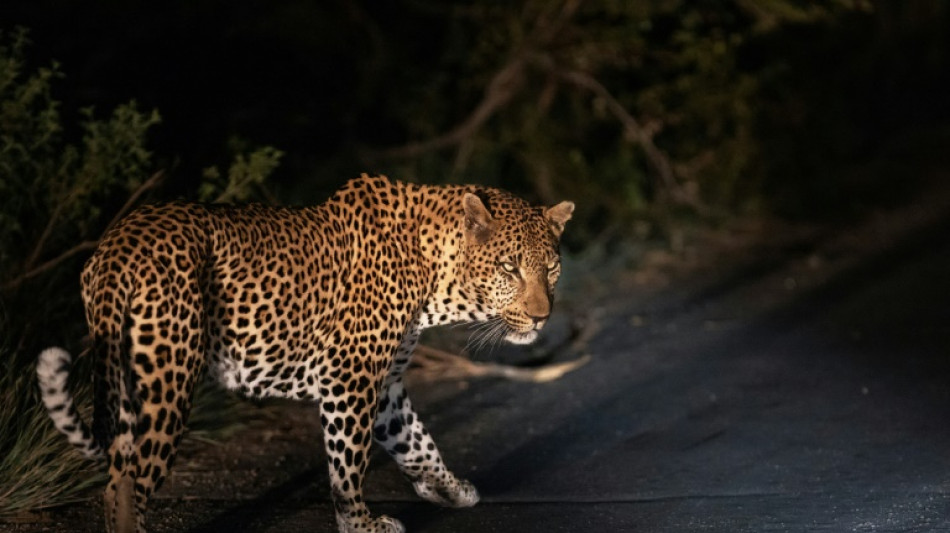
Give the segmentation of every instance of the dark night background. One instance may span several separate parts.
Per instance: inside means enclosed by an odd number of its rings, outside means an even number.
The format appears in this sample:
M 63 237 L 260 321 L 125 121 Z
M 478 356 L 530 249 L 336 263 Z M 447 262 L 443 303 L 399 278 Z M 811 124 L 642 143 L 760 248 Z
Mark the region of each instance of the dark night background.
M 547 83 L 545 73 L 529 73 L 520 94 L 480 130 L 467 166 L 453 171 L 454 150 L 434 151 L 412 162 L 366 154 L 438 135 L 463 120 L 482 98 L 488 77 L 522 46 L 539 4 L 508 5 L 489 2 L 316 2 L 279 0 L 274 2 L 131 2 L 5 1 L 0 17 L 6 27 L 27 26 L 33 43 L 28 52 L 35 65 L 58 61 L 66 75 L 54 88 L 67 118 L 86 105 L 104 111 L 134 98 L 142 109 L 158 109 L 164 122 L 148 136 L 158 167 L 174 169 L 174 193 L 187 195 L 187 185 L 203 167 L 229 160 L 229 140 L 275 147 L 287 153 L 272 183 L 293 202 L 318 201 L 344 180 L 363 171 L 402 173 L 403 180 L 499 182 L 529 195 L 537 192 L 532 178 L 548 157 L 567 193 L 590 195 L 593 211 L 610 203 L 597 197 L 626 179 L 636 184 L 636 196 L 627 206 L 606 205 L 609 215 L 637 214 L 658 195 L 647 164 L 636 150 L 618 150 L 618 125 L 592 111 L 570 109 L 591 104 L 590 96 L 562 86 L 536 131 L 516 131 Z M 662 124 L 655 143 L 675 162 L 700 169 L 679 179 L 698 183 L 704 202 L 729 210 L 762 204 L 792 215 L 839 213 L 863 202 L 890 198 L 900 185 L 885 170 L 856 168 L 899 143 L 915 145 L 914 133 L 942 127 L 948 119 L 948 9 L 938 2 L 877 2 L 856 10 L 829 1 L 822 16 L 808 15 L 807 3 L 779 2 L 806 14 L 783 17 L 754 2 L 658 2 L 626 10 L 584 3 L 560 35 L 536 46 L 542 52 L 587 69 L 642 122 Z M 562 150 L 578 149 L 588 163 L 570 167 L 550 154 Z M 729 47 L 720 58 L 691 58 L 722 43 Z M 607 184 L 585 190 L 575 184 L 588 179 Z
M 30 510 L 80 499 L 55 525 L 99 523 L 86 488 L 100 482 L 53 431 L 34 390 L 36 352 L 55 342 L 77 353 L 84 328 L 76 274 L 109 221 L 126 206 L 176 198 L 314 204 L 363 171 L 421 183 L 475 183 L 507 188 L 535 202 L 576 201 L 577 210 L 565 237 L 565 277 L 559 288 L 563 323 L 604 321 L 584 349 L 591 363 L 557 382 L 532 389 L 502 381 L 431 384 L 421 401 L 437 433 L 483 470 L 467 472 L 490 497 L 471 514 L 437 514 L 411 499 L 398 476 L 381 466 L 383 508 L 414 525 L 438 524 L 446 531 L 510 531 L 509 516 L 524 520 L 522 530 L 580 531 L 596 522 L 608 530 L 683 531 L 845 530 L 916 531 L 947 530 L 947 429 L 948 331 L 941 314 L 950 295 L 945 279 L 950 222 L 950 3 L 937 0 L 551 0 L 233 1 L 4 0 L 0 7 L 0 531 L 9 512 L 25 531 L 41 531 L 51 518 Z M 311 439 L 293 416 L 285 421 L 288 484 L 258 479 L 259 465 L 235 465 L 224 453 L 195 454 L 199 472 L 247 474 L 246 485 L 270 491 L 250 504 L 229 493 L 221 497 L 241 513 L 220 512 L 223 504 L 172 487 L 162 527 L 224 528 L 269 531 L 300 513 L 299 528 L 332 527 L 322 461 L 292 438 Z M 202 390 L 190 434 L 206 435 L 237 418 L 234 398 Z M 228 165 L 269 146 L 283 153 L 278 166 L 244 165 L 253 180 L 228 197 Z M 161 123 L 138 130 L 110 115 L 134 99 L 140 118 L 157 109 Z M 48 97 L 21 90 L 34 72 L 55 65 Z M 26 28 L 29 45 L 16 49 L 17 28 Z M 582 511 L 562 522 L 565 501 Z M 267 500 L 287 488 L 297 500 Z

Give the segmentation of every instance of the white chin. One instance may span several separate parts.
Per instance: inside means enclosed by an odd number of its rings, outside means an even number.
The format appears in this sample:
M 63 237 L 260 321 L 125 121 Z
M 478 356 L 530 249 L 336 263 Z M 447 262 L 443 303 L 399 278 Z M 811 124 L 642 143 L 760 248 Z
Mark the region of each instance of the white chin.
M 521 332 L 511 331 L 505 336 L 505 340 L 511 344 L 524 345 L 533 343 L 539 336 L 537 330 L 533 330 L 523 333 Z

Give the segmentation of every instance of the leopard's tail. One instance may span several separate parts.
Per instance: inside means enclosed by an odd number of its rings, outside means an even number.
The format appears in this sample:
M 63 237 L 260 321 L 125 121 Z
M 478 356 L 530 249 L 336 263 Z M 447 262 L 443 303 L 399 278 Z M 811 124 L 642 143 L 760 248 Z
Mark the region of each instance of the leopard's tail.
M 40 353 L 37 365 L 37 374 L 42 400 L 56 428 L 68 438 L 69 442 L 87 458 L 93 460 L 105 459 L 104 450 L 94 437 L 88 425 L 80 416 L 74 405 L 73 398 L 68 388 L 67 382 L 72 359 L 69 353 L 62 348 L 50 347 Z

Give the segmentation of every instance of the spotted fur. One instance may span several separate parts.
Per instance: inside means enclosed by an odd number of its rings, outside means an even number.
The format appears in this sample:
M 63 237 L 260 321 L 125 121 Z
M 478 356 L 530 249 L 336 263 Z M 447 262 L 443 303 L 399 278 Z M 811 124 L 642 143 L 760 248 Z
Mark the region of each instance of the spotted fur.
M 138 208 L 108 232 L 82 271 L 82 292 L 95 360 L 93 425 L 89 429 L 77 414 L 66 386 L 70 355 L 56 347 L 41 353 L 37 370 L 43 399 L 57 428 L 88 457 L 108 457 L 110 477 L 104 496 L 107 531 L 144 531 L 146 502 L 165 478 L 186 425 L 193 387 L 203 371 L 229 388 L 253 397 L 289 397 L 317 403 L 322 424 L 338 527 L 341 532 L 403 532 L 401 522 L 386 516 L 372 517 L 363 499 L 362 488 L 372 440 L 381 444 L 424 499 L 446 506 L 469 507 L 480 499 L 475 488 L 446 469 L 435 444 L 413 410 L 402 380 L 420 332 L 428 327 L 462 321 L 489 321 L 493 331 L 516 343 L 532 342 L 550 313 L 554 287 L 560 272 L 558 240 L 574 208 L 568 201 L 550 208 L 534 207 L 503 191 L 471 186 L 418 186 L 365 175 L 349 182 L 324 204 L 306 208 L 212 206 L 180 203 Z

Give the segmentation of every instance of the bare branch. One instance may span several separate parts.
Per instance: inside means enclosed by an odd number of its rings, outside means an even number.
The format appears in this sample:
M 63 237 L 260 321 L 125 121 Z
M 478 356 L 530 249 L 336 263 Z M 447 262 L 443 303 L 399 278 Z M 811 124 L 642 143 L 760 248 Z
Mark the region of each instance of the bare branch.
M 18 286 L 28 279 L 32 278 L 49 270 L 66 260 L 82 252 L 95 249 L 98 244 L 98 240 L 88 240 L 77 245 L 56 257 L 47 261 L 40 265 L 3 284 L 1 288 L 8 290 Z
M 476 133 L 480 127 L 500 109 L 507 105 L 523 86 L 523 81 L 526 68 L 526 60 L 533 50 L 544 48 L 554 39 L 574 15 L 581 4 L 581 0 L 566 0 L 552 21 L 543 16 L 538 18 L 519 50 L 514 53 L 509 61 L 496 72 L 487 85 L 483 99 L 464 120 L 447 132 L 429 139 L 382 150 L 367 150 L 364 154 L 370 157 L 399 158 L 412 158 L 429 152 L 457 146 L 462 144 Z
M 443 134 L 424 141 L 408 143 L 404 145 L 375 152 L 371 152 L 367 155 L 391 158 L 412 158 L 428 152 L 455 146 L 460 144 L 470 137 L 499 109 L 508 103 L 521 87 L 525 63 L 523 55 L 518 54 L 493 76 L 486 89 L 484 98 L 462 122 L 449 131 Z
M 57 226 L 65 204 L 63 203 L 58 203 L 53 210 L 45 227 L 23 267 L 24 270 L 30 270 L 38 260 L 45 246 L 46 242 L 51 235 L 55 227 Z
M 626 137 L 640 145 L 644 152 L 651 166 L 657 174 L 665 190 L 671 199 L 675 202 L 701 208 L 697 200 L 683 190 L 676 180 L 672 166 L 665 152 L 658 148 L 653 141 L 652 134 L 640 125 L 639 121 L 627 111 L 625 107 L 594 77 L 584 72 L 573 70 L 555 70 L 556 75 L 561 79 L 575 86 L 588 90 L 604 101 L 607 108 L 621 124 L 624 129 Z
M 18 286 L 27 280 L 54 268 L 61 263 L 82 252 L 95 249 L 98 244 L 99 239 L 84 241 L 34 268 L 30 268 L 35 261 L 32 257 L 27 263 L 23 273 L 0 286 L 4 290 L 9 290 Z M 158 171 L 145 181 L 131 194 L 126 202 L 105 228 L 104 233 L 118 222 L 137 202 L 145 192 L 157 186 L 164 177 L 163 171 Z M 57 206 L 33 254 L 37 256 L 42 247 L 42 243 L 52 230 L 58 217 L 61 206 Z
M 473 377 L 498 377 L 518 381 L 525 381 L 539 383 L 555 380 L 587 363 L 590 359 L 590 355 L 585 355 L 571 361 L 529 368 L 491 363 L 484 363 L 474 362 L 462 356 L 420 344 L 415 351 L 414 362 L 423 370 L 437 375 L 438 379 Z
M 158 186 L 164 178 L 164 171 L 158 170 L 137 188 L 129 197 L 125 203 L 108 224 L 103 232 L 103 234 L 110 229 L 130 211 L 135 205 L 143 194 L 149 190 Z
M 556 37 L 567 23 L 572 19 L 577 10 L 580 6 L 582 0 L 566 0 L 561 7 L 560 11 L 554 20 L 550 23 L 543 17 L 539 18 L 536 22 L 531 34 L 531 39 L 543 47 Z

